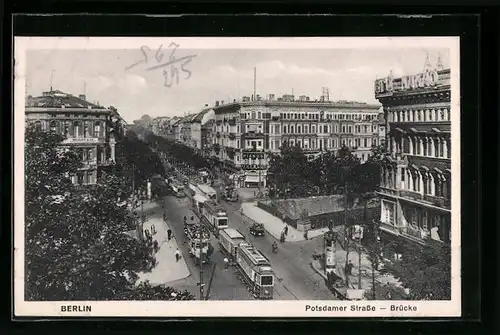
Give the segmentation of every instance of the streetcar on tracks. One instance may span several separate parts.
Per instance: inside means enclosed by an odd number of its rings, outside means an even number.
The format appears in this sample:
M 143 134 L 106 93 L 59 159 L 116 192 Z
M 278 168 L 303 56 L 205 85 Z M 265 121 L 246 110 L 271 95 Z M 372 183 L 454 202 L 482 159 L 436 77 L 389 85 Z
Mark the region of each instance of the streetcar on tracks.
M 217 199 L 217 192 L 213 188 L 208 185 L 204 184 L 198 184 L 197 187 L 202 194 L 204 196 L 211 200 L 216 201 Z
M 186 221 L 184 225 L 184 232 L 187 238 L 188 244 L 188 248 L 190 256 L 194 259 L 196 265 L 204 264 L 205 263 L 209 263 L 210 257 L 210 233 L 201 223 L 197 222 L 190 221 Z
M 239 244 L 245 241 L 245 237 L 241 232 L 236 229 L 232 228 L 226 228 L 228 229 L 221 230 L 218 244 L 221 251 L 232 263 L 236 262 L 236 257 L 238 250 Z
M 227 213 L 225 209 L 214 202 L 199 194 L 195 194 L 192 199 L 192 206 L 193 210 L 203 224 L 205 224 L 217 238 L 220 230 L 228 228 L 228 217 Z
M 256 299 L 273 299 L 273 290 L 275 279 L 275 274 L 270 264 L 270 261 L 258 250 L 252 245 L 246 242 L 243 242 L 239 244 L 236 255 L 236 262 L 240 271 L 240 273 L 243 279 L 250 291 Z
M 210 229 L 214 235 L 218 238 L 220 230 L 228 228 L 228 224 L 229 220 L 228 218 L 227 211 L 223 207 L 219 206 L 216 202 L 208 200 L 204 202 L 201 209 L 202 213 L 201 219 Z
M 177 198 L 184 198 L 186 195 L 184 191 L 184 186 L 178 183 L 173 183 L 171 187 L 174 194 Z

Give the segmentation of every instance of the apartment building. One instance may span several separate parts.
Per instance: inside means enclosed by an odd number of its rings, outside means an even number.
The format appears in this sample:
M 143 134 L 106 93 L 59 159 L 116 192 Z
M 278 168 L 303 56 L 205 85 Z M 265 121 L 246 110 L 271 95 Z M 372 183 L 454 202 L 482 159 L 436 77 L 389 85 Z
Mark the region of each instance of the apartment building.
M 395 79 L 392 75 L 375 81 L 375 97 L 383 104 L 384 116 L 388 123 L 387 141 L 390 154 L 385 159 L 382 166 L 381 199 L 381 231 L 423 243 L 426 237 L 449 243 L 451 232 L 451 144 L 450 69 L 444 69 L 439 59 L 436 67 L 432 67 L 427 59 L 424 72 Z
M 263 99 L 257 95 L 254 100 L 244 96 L 241 102 L 234 101 L 228 104 L 216 102 L 213 109 L 215 113 L 214 135 L 212 153 L 213 157 L 222 162 L 225 169 L 233 172 L 239 170 L 245 171 L 246 179 L 242 181 L 242 186 L 249 187 L 266 186 L 266 179 L 269 160 L 268 153 L 278 153 L 283 143 L 300 146 L 312 158 L 327 150 L 337 150 L 344 145 L 349 146 L 363 162 L 369 157 L 372 146 L 380 143 L 378 124 L 378 110 L 380 106 L 356 102 L 340 101 L 336 102 L 312 100 L 308 97 L 302 96 L 296 101 L 293 95 L 286 95 L 275 100 L 272 94 Z
M 34 97 L 30 96 L 26 97 L 25 112 L 27 125 L 32 124 L 41 131 L 51 131 L 66 137 L 62 145 L 76 148 L 81 157 L 83 164 L 76 175 L 70 176 L 73 183 L 79 185 L 95 184 L 98 180 L 102 170 L 114 164 L 116 139 L 123 136 L 125 122 L 114 107 L 107 108 L 87 101 L 85 95 L 74 96 L 68 93 L 52 89 L 47 92 L 43 92 L 42 96 Z

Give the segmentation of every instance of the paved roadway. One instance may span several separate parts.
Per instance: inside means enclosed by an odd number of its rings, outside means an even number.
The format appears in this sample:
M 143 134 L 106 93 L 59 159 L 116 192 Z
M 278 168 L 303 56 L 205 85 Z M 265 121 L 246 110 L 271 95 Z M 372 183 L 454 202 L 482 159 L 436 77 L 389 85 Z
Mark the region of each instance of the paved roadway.
M 278 241 L 278 253 L 272 253 L 272 243 L 276 240 L 270 233 L 263 237 L 255 237 L 249 233 L 249 227 L 253 221 L 249 218 L 241 215 L 239 202 L 232 203 L 221 201 L 221 205 L 227 209 L 230 224 L 229 226 L 237 229 L 245 235 L 247 239 L 269 258 L 278 278 L 279 283 L 278 290 L 286 291 L 286 294 L 298 300 L 334 300 L 335 298 L 326 286 L 323 278 L 312 269 L 311 265 L 313 250 L 321 251 L 322 245 L 322 238 L 317 238 L 306 241 L 293 243 L 289 242 L 281 243 Z
M 276 273 L 277 278 L 274 289 L 274 300 L 335 300 L 334 296 L 326 286 L 323 278 L 313 270 L 311 265 L 313 251 L 322 251 L 322 239 L 318 238 L 307 241 L 292 243 L 279 244 L 278 253 L 272 253 L 272 244 L 275 239 L 269 234 L 263 237 L 254 237 L 249 234 L 249 225 L 253 220 L 240 214 L 240 202 L 229 202 L 221 201 L 221 205 L 226 208 L 229 218 L 229 227 L 239 229 L 252 244 L 253 244 L 270 259 L 271 265 Z M 171 283 L 174 288 L 185 289 L 199 296 L 199 287 L 195 285 L 199 280 L 199 269 L 189 257 L 185 240 L 182 221 L 184 216 L 190 217 L 190 207 L 189 198 L 180 199 L 170 196 L 164 198 L 168 218 L 174 234 L 179 244 L 192 275 L 186 279 Z M 225 272 L 222 257 L 216 241 L 214 237 L 211 242 L 215 250 L 211 261 L 217 265 L 211 288 L 210 300 L 248 300 L 252 298 L 244 286 L 237 278 L 236 268 L 231 268 Z M 210 266 L 204 265 L 204 282 L 208 282 Z M 216 185 L 213 186 L 219 193 L 220 189 Z
M 189 256 L 187 240 L 184 234 L 183 225 L 183 217 L 187 215 L 188 219 L 191 215 L 190 206 L 188 198 L 179 199 L 172 196 L 166 196 L 164 199 L 168 222 L 179 245 L 179 247 L 187 264 L 191 274 L 188 278 L 182 279 L 168 284 L 177 289 L 185 289 L 199 297 L 199 286 L 196 286 L 200 279 L 200 267 L 194 264 L 194 260 Z M 219 250 L 214 237 L 211 242 L 214 247 L 214 252 L 211 258 L 211 264 L 204 264 L 203 269 L 203 282 L 206 284 L 204 288 L 204 294 L 206 294 L 214 263 L 216 266 L 214 276 L 212 282 L 210 293 L 210 300 L 252 300 L 253 298 L 243 283 L 239 281 L 236 275 L 236 268 L 232 267 L 225 271 L 223 261 L 224 257 Z

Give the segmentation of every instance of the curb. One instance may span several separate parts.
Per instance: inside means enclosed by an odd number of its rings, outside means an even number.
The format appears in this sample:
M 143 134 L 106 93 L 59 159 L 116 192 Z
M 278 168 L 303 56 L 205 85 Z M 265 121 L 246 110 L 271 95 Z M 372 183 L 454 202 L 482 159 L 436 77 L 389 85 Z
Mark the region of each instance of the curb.
M 314 261 L 310 262 L 310 264 L 314 271 L 320 275 L 326 280 L 327 278 L 326 274 L 325 274 L 319 269 L 315 266 Z

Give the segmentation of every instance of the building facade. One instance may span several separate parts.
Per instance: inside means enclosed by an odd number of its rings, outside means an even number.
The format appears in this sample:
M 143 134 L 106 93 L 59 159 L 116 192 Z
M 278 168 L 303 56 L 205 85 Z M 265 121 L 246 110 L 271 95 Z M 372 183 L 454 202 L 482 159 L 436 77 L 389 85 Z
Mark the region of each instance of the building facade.
M 422 243 L 427 237 L 449 243 L 451 232 L 451 121 L 450 96 L 450 69 L 443 69 L 440 60 L 436 68 L 432 68 L 427 60 L 425 69 L 422 73 L 396 78 L 392 76 L 375 81 L 375 96 L 382 103 L 387 124 L 387 142 L 389 155 L 383 160 L 380 192 L 381 200 L 381 211 L 380 226 L 383 231 Z
M 115 150 L 116 138 L 124 135 L 122 119 L 114 107 L 107 108 L 87 102 L 85 95 L 76 96 L 56 90 L 51 90 L 38 97 L 28 96 L 26 100 L 25 112 L 27 124 L 31 124 L 41 131 L 50 131 L 67 137 L 63 142 L 63 146 L 70 146 L 76 149 L 81 157 L 83 165 L 75 176 L 70 176 L 74 184 L 80 185 L 95 184 L 98 180 L 102 170 L 115 163 Z
M 380 106 L 354 102 L 311 101 L 308 97 L 302 95 L 298 101 L 291 95 L 286 95 L 275 100 L 273 94 L 264 99 L 252 100 L 245 96 L 242 102 L 234 102 L 227 104 L 216 103 L 214 109 L 215 114 L 214 135 L 212 153 L 215 159 L 219 160 L 227 170 L 242 170 L 246 177 L 241 186 L 248 187 L 266 186 L 266 179 L 270 153 L 278 153 L 285 142 L 291 145 L 299 145 L 309 157 L 319 156 L 325 150 L 338 150 L 344 145 L 350 147 L 355 155 L 365 162 L 369 157 L 372 146 L 380 144 L 378 125 L 378 110 Z

